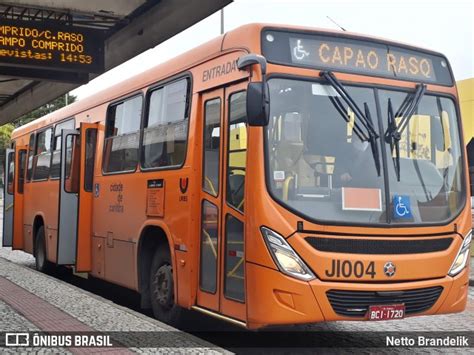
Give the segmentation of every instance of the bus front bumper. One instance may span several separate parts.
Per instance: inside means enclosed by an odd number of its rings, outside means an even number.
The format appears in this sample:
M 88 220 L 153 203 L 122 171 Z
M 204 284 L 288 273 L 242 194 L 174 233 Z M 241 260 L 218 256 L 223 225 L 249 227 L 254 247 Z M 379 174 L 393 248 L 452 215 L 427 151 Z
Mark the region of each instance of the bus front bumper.
M 331 282 L 316 279 L 310 282 L 300 281 L 287 276 L 276 270 L 248 262 L 247 269 L 248 283 L 247 287 L 248 317 L 247 325 L 251 329 L 274 325 L 313 323 L 324 321 L 339 321 L 343 320 L 360 321 L 366 320 L 365 312 L 361 310 L 360 302 L 351 306 L 351 301 L 369 292 L 373 293 L 378 292 L 383 297 L 387 297 L 388 292 L 402 292 L 407 295 L 406 301 L 407 317 L 422 315 L 429 315 L 462 312 L 465 308 L 467 303 L 469 268 L 465 268 L 461 273 L 454 277 L 447 276 L 443 278 L 419 281 L 382 284 Z M 391 303 L 391 298 L 385 298 L 379 302 L 380 298 L 375 298 L 374 305 Z M 399 304 L 402 296 L 395 294 L 393 302 Z M 329 290 L 332 295 L 334 308 L 328 297 Z

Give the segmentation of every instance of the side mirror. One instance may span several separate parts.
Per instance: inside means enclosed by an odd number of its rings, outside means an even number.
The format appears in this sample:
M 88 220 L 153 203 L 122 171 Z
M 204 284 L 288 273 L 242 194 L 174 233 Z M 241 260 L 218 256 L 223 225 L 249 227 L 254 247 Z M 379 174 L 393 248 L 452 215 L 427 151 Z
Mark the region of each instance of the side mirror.
M 268 84 L 265 82 L 251 82 L 248 84 L 247 91 L 246 105 L 247 113 L 247 118 L 249 126 L 257 126 L 262 127 L 268 125 L 269 119 L 269 113 Z
M 266 67 L 267 65 L 266 60 L 263 56 L 256 54 L 249 54 L 239 58 L 237 64 L 238 68 L 242 70 L 259 63 L 262 74 L 262 82 L 249 82 L 247 90 L 246 106 L 247 112 L 247 118 L 249 126 L 260 126 L 262 127 L 267 125 L 269 121 L 269 105 L 270 101 L 269 96 L 269 89 L 266 80 Z

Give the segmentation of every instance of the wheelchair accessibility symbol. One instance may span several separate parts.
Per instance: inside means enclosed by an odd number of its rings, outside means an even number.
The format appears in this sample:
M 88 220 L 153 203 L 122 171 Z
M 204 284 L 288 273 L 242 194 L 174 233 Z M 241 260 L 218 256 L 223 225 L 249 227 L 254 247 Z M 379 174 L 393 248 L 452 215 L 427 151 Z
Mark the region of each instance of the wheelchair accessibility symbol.
M 412 218 L 412 216 L 410 204 L 410 200 L 409 196 L 403 195 L 395 195 L 393 198 L 393 217 L 396 219 L 403 219 Z
M 298 60 L 302 60 L 306 57 L 310 55 L 310 53 L 305 50 L 302 44 L 300 39 L 297 40 L 297 44 L 293 49 L 293 53 L 294 57 Z

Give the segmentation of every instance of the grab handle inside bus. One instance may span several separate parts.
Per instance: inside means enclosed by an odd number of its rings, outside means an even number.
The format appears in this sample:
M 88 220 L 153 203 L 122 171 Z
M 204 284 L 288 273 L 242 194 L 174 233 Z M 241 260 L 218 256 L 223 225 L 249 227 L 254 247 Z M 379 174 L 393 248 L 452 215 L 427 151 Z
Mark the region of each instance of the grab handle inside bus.
M 247 98 L 246 102 L 247 116 L 249 126 L 267 126 L 269 119 L 269 91 L 266 79 L 266 69 L 267 63 L 265 57 L 257 54 L 248 54 L 239 58 L 237 64 L 239 69 L 243 70 L 248 68 L 255 64 L 259 64 L 262 75 L 262 82 L 249 82 L 247 90 Z

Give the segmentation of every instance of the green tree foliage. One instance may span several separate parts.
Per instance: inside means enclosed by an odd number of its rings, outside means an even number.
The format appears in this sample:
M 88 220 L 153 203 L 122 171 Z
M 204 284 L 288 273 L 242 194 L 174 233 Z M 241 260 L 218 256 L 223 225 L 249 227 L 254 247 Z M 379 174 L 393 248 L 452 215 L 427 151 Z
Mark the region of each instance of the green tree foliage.
M 14 129 L 15 128 L 13 124 L 9 123 L 2 126 L 0 126 L 0 150 L 4 150 L 10 146 L 10 140 L 11 134 Z
M 61 95 L 61 96 L 50 102 L 34 110 L 29 113 L 22 116 L 12 123 L 17 127 L 21 126 L 34 120 L 57 110 L 65 106 L 66 106 L 66 95 Z M 67 103 L 70 104 L 76 101 L 77 97 L 73 95 L 67 94 Z
M 54 100 L 34 110 L 29 113 L 22 116 L 16 120 L 12 123 L 6 124 L 0 127 L 0 172 L 3 172 L 4 163 L 5 159 L 5 149 L 10 147 L 11 141 L 11 134 L 14 129 L 20 126 L 30 122 L 34 120 L 59 109 L 66 106 L 66 95 L 62 95 Z M 77 100 L 77 97 L 73 95 L 67 94 L 67 104 L 71 104 Z
M 5 151 L 9 146 L 10 148 L 11 140 L 11 134 L 14 129 L 15 128 L 13 124 L 9 123 L 2 126 L 0 126 L 0 172 L 4 172 L 3 171 L 5 155 Z

